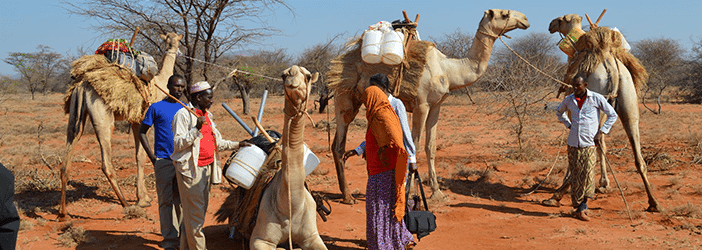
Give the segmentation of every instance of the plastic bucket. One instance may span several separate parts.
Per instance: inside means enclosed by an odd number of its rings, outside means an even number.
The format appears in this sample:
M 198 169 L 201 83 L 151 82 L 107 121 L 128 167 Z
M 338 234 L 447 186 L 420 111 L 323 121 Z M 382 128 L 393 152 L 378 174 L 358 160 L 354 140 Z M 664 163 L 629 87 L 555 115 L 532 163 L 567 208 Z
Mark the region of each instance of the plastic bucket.
M 585 32 L 578 28 L 573 28 L 558 44 L 559 49 L 560 49 L 570 57 L 571 57 L 575 54 L 575 50 L 574 46 L 577 41 Z
M 313 172 L 316 167 L 320 162 L 319 158 L 314 154 L 306 144 L 304 144 L 304 156 L 303 160 L 305 171 L 305 176 L 307 176 L 311 173 Z
M 253 185 L 261 167 L 266 159 L 267 155 L 262 149 L 254 145 L 244 147 L 240 148 L 231 161 L 225 174 L 225 177 L 243 188 L 248 189 Z
M 612 30 L 617 32 L 621 37 L 622 41 L 622 43 L 620 47 L 624 49 L 625 51 L 629 52 L 631 48 L 631 47 L 627 41 L 626 40 L 622 33 L 621 33 L 617 27 L 612 28 Z
M 396 65 L 402 62 L 404 55 L 403 51 L 404 49 L 403 43 L 404 37 L 403 33 L 394 31 L 388 31 L 383 34 L 383 38 L 381 44 L 381 50 L 382 54 L 381 59 L 382 62 L 388 65 Z
M 362 60 L 367 63 L 372 64 L 380 63 L 381 59 L 381 50 L 380 46 L 381 40 L 383 36 L 383 32 L 376 30 L 366 30 L 363 35 L 362 52 Z

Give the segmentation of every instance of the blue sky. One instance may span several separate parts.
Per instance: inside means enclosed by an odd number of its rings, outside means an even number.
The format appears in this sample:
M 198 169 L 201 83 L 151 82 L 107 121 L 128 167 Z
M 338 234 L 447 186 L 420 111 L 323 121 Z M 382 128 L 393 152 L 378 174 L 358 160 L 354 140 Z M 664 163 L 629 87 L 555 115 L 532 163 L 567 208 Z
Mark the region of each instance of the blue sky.
M 491 8 L 516 10 L 525 14 L 532 26 L 527 30 L 515 30 L 508 34 L 513 37 L 520 37 L 532 32 L 547 32 L 550 21 L 558 16 L 574 13 L 583 16 L 587 13 L 592 19 L 596 19 L 604 8 L 608 10 L 599 25 L 619 28 L 630 43 L 649 38 L 668 38 L 676 40 L 688 51 L 694 42 L 702 39 L 702 26 L 697 18 L 702 12 L 702 5 L 697 1 L 653 1 L 649 0 L 629 1 L 518 1 L 511 0 L 491 1 L 441 0 L 426 1 L 412 0 L 399 1 L 365 0 L 326 1 L 322 0 L 294 0 L 288 2 L 296 16 L 284 9 L 276 10 L 263 17 L 272 26 L 283 31 L 281 35 L 265 40 L 266 46 L 252 46 L 241 49 L 286 49 L 289 54 L 296 56 L 304 50 L 318 43 L 322 43 L 340 33 L 344 39 L 360 33 L 369 25 L 381 20 L 391 21 L 402 18 L 401 10 L 406 10 L 412 20 L 416 14 L 421 14 L 418 29 L 422 38 L 439 37 L 451 33 L 460 28 L 463 32 L 474 34 L 484 11 Z M 76 53 L 78 47 L 83 47 L 90 51 L 95 49 L 107 38 L 91 28 L 95 21 L 68 14 L 58 0 L 27 0 L 23 1 L 3 1 L 0 13 L 0 58 L 5 59 L 10 52 L 34 52 L 39 44 L 49 46 L 59 53 Z M 0 61 L 0 75 L 15 75 L 13 67 Z M 123 38 L 129 38 L 132 34 L 125 34 Z M 554 34 L 554 41 L 558 40 L 558 35 Z

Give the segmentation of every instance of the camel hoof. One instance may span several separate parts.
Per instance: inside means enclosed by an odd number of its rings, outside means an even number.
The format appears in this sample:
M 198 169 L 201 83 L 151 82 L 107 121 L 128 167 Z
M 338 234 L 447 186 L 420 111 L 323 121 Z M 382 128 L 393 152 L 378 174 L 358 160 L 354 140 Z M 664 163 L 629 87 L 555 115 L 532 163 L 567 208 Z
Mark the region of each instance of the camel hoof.
M 658 205 L 650 205 L 647 209 L 646 211 L 649 212 L 660 212 L 661 210 Z
M 444 195 L 440 190 L 438 190 L 434 192 L 433 193 L 430 197 L 431 200 L 436 201 L 444 201 L 448 200 L 448 196 Z
M 351 197 L 346 197 L 348 198 L 344 198 L 341 202 L 342 204 L 353 205 L 353 204 L 357 204 L 358 202 L 355 198 Z
M 64 215 L 59 214 L 57 217 L 57 221 L 61 222 L 65 222 L 70 220 L 70 216 Z
M 550 198 L 551 199 L 543 200 L 541 203 L 542 205 L 550 207 L 560 207 L 560 202 L 554 199 Z
M 600 187 L 596 189 L 596 192 L 599 193 L 604 194 L 612 192 L 610 191 L 612 190 L 608 187 Z
M 151 205 L 150 199 L 149 201 L 141 200 L 137 203 L 138 206 L 143 208 L 150 207 Z

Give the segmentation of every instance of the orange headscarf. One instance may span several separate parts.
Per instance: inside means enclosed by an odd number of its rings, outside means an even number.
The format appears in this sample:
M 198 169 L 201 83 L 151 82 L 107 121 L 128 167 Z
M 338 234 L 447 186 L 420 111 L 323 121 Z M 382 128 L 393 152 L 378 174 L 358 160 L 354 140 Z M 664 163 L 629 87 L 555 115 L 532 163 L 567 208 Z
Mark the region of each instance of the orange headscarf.
M 395 168 L 395 189 L 396 197 L 394 209 L 395 218 L 399 222 L 404 216 L 405 208 L 404 180 L 406 173 L 408 154 L 404 147 L 403 140 L 403 133 L 401 125 L 398 118 L 388 100 L 388 96 L 379 88 L 375 86 L 371 86 L 366 88 L 363 94 L 365 105 L 367 109 L 366 114 L 368 122 L 368 126 L 377 144 L 379 149 L 377 153 L 380 159 L 386 159 L 391 155 L 396 155 L 395 166 L 386 166 L 390 169 Z M 370 154 L 376 152 L 366 152 Z

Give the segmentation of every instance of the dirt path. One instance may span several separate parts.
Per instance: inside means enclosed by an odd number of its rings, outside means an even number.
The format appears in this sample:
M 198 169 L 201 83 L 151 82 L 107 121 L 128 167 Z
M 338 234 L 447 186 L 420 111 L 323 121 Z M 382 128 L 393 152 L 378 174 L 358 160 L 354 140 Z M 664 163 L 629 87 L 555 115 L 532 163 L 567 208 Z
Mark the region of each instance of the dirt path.
M 634 220 L 630 221 L 620 195 L 616 188 L 589 203 L 593 213 L 591 222 L 582 222 L 571 217 L 570 198 L 566 195 L 560 208 L 546 207 L 539 205 L 561 181 L 566 162 L 563 126 L 557 123 L 553 111 L 544 111 L 529 118 L 527 149 L 518 152 L 511 128 L 514 122 L 497 114 L 487 114 L 467 100 L 451 97 L 445 103 L 440 120 L 436 166 L 447 201 L 430 201 L 431 210 L 437 215 L 437 230 L 419 242 L 416 249 L 653 249 L 700 249 L 702 225 L 702 165 L 691 163 L 702 156 L 702 108 L 698 105 L 667 104 L 661 116 L 642 111 L 641 134 L 645 156 L 651 161 L 649 176 L 658 199 L 665 210 L 660 213 L 643 212 L 647 205 L 646 194 L 634 166 L 626 135 L 618 121 L 608 139 L 610 150 L 609 156 L 630 206 Z M 22 211 L 22 229 L 18 238 L 18 249 L 157 249 L 160 236 L 152 166 L 147 165 L 150 194 L 154 200 L 151 207 L 124 212 L 100 170 L 100 155 L 95 137 L 89 130 L 80 142 L 69 187 L 69 212 L 73 219 L 70 223 L 56 221 L 59 188 L 56 175 L 40 161 L 38 143 L 41 139 L 41 152 L 55 163 L 55 156 L 63 157 L 67 116 L 61 111 L 61 95 L 40 96 L 31 105 L 11 106 L 14 101 L 0 102 L 0 110 L 16 120 L 2 119 L 4 136 L 0 145 L 0 161 L 17 174 L 18 204 Z M 347 179 L 358 198 L 358 205 L 339 204 L 340 195 L 325 129 L 308 127 L 304 139 L 321 161 L 315 173 L 307 178 L 312 190 L 323 192 L 332 199 L 332 213 L 327 223 L 318 218 L 318 229 L 329 249 L 365 249 L 365 163 L 359 156 L 348 161 Z M 131 204 L 135 202 L 133 145 L 130 134 L 117 131 L 113 137 L 114 160 L 124 193 Z M 241 249 L 241 242 L 229 240 L 227 225 L 214 223 L 213 215 L 226 197 L 228 188 L 226 184 L 213 187 L 205 230 L 209 249 Z M 244 139 L 244 131 L 218 104 L 213 107 L 220 130 L 225 138 Z M 282 131 L 282 96 L 269 97 L 263 122 L 266 127 Z M 359 114 L 357 125 L 351 125 L 347 147 L 352 148 L 363 140 L 365 119 Z M 543 179 L 555 159 L 555 170 L 542 189 L 529 196 L 519 196 Z M 426 165 L 424 152 L 418 155 L 421 176 L 426 180 Z M 310 113 L 317 124 L 327 119 L 326 114 Z M 240 100 L 225 100 L 239 113 Z M 45 129 L 37 133 L 40 122 Z M 257 99 L 252 107 L 258 107 Z

